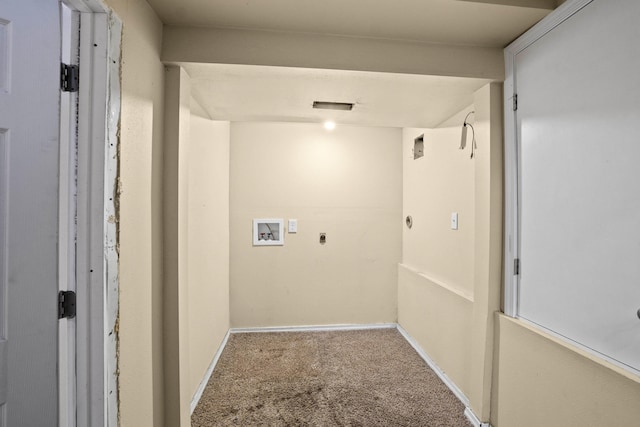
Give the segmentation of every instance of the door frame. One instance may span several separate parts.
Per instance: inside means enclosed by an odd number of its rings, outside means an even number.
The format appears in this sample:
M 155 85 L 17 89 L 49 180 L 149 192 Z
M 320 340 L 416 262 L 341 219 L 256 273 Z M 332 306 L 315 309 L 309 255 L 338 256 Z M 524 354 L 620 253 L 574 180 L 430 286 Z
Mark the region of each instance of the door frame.
M 518 318 L 519 302 L 519 277 L 515 269 L 515 263 L 520 253 L 520 193 L 519 180 L 520 160 L 519 137 L 517 125 L 517 112 L 514 106 L 518 102 L 513 100 L 517 92 L 517 82 L 515 78 L 515 71 L 516 55 L 523 51 L 539 39 L 594 0 L 568 0 L 511 44 L 504 49 L 505 60 L 504 103 L 504 169 L 505 183 L 504 192 L 505 196 L 504 243 L 503 281 L 504 285 L 503 301 L 505 314 L 514 318 Z
M 118 426 L 117 328 L 118 308 L 118 286 L 117 221 L 119 143 L 118 132 L 120 120 L 120 59 L 122 22 L 101 0 L 60 0 L 68 7 L 80 13 L 80 86 L 78 94 L 78 122 L 76 248 L 76 288 L 77 298 L 76 339 L 75 395 L 60 395 L 59 409 L 75 398 L 76 406 L 75 416 L 64 415 L 69 412 L 60 410 L 59 426 Z M 60 375 L 60 382 L 73 381 L 73 377 Z M 71 233 L 70 229 L 60 229 L 60 233 Z
M 58 291 L 76 291 L 76 239 L 77 153 L 77 133 L 78 103 L 77 92 L 60 90 L 60 101 L 59 175 L 58 238 Z M 58 323 L 58 397 L 59 401 L 58 418 L 60 426 L 76 425 L 76 373 L 76 323 L 74 319 L 60 319 Z M 61 46 L 61 63 L 77 66 L 79 58 L 79 42 L 80 22 L 79 13 L 63 4 L 60 7 Z

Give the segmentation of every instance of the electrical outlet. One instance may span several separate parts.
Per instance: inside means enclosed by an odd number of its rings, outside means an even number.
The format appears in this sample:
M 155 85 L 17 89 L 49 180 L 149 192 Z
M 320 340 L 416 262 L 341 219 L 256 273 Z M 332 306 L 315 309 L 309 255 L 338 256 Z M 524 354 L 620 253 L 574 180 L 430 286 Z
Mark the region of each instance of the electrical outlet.
M 320 244 L 325 244 L 326 242 L 326 233 L 320 233 L 320 237 L 319 240 Z

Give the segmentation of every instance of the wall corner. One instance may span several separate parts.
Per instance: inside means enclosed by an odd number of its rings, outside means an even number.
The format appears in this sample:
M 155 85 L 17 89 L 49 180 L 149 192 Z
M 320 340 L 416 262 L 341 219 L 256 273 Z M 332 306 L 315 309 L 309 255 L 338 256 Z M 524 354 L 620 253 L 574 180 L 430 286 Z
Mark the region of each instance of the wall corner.
M 164 293 L 163 297 L 164 315 L 163 327 L 164 333 L 164 416 L 166 425 L 183 426 L 190 426 L 189 360 L 188 347 L 188 314 L 186 234 L 186 207 L 187 163 L 184 146 L 189 143 L 191 89 L 189 77 L 185 70 L 176 66 L 167 66 L 165 76 L 164 149 L 164 208 Z
M 477 91 L 474 95 L 476 138 L 478 143 L 475 160 L 475 231 L 474 301 L 471 330 L 471 351 L 474 356 L 471 361 L 469 398 L 471 408 L 482 422 L 489 422 L 491 413 L 491 396 L 494 344 L 494 313 L 500 311 L 500 299 L 502 284 L 502 195 L 503 191 L 502 154 L 502 83 L 490 83 Z

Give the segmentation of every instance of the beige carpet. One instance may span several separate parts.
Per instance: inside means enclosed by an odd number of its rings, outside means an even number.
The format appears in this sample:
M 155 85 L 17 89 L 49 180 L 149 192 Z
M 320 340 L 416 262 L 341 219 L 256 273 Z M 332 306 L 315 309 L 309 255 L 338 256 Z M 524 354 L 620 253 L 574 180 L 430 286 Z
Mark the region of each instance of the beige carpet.
M 192 427 L 241 425 L 296 426 L 306 425 L 319 426 L 470 426 L 463 415 L 464 407 L 395 329 L 325 332 L 253 333 L 231 335 L 227 345 L 192 417 Z

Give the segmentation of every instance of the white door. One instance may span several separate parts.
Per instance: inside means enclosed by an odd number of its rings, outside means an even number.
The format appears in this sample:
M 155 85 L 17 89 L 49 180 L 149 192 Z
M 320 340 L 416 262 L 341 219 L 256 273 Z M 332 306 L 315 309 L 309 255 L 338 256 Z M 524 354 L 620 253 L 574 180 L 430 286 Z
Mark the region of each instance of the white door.
M 640 51 L 638 47 L 640 6 L 637 0 L 595 0 L 521 52 L 516 57 L 515 78 L 518 96 L 517 121 L 519 138 L 520 234 L 520 316 L 579 343 L 636 372 L 640 372 L 640 183 L 638 176 L 640 156 L 639 124 L 640 110 Z
M 0 405 L 2 426 L 56 426 L 58 421 L 57 376 L 57 302 L 59 143 L 60 31 L 59 3 L 55 0 L 1 0 L 0 5 L 0 296 L 1 303 L 0 328 Z

